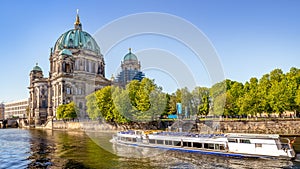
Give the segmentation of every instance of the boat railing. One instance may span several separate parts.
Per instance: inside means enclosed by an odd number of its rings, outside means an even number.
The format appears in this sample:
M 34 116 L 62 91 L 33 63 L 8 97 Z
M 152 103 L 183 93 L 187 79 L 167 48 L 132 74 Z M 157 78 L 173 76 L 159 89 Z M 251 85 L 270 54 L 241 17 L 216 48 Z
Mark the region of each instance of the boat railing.
M 121 134 L 138 135 L 142 135 L 142 133 L 147 135 L 150 134 L 164 136 L 169 136 L 180 137 L 184 136 L 185 137 L 202 138 L 206 138 L 221 137 L 225 137 L 225 134 L 202 134 L 186 132 L 169 132 L 164 131 L 156 132 L 158 131 L 153 132 L 148 131 L 142 132 L 140 131 L 138 132 L 134 130 L 129 130 L 125 131 L 120 131 Z
M 186 132 L 158 132 L 160 133 L 156 133 L 156 135 L 167 136 L 178 136 L 193 137 L 209 138 L 218 137 L 225 137 L 225 134 L 201 134 Z

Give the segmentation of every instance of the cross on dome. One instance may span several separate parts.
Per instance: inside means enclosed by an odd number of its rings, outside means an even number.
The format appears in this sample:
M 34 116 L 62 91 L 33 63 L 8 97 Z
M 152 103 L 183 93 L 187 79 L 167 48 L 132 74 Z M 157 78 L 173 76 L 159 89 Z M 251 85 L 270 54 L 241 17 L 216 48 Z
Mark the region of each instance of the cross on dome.
M 75 29 L 83 30 L 82 29 L 82 24 L 80 22 L 79 13 L 79 9 L 77 9 L 76 20 L 74 24 Z

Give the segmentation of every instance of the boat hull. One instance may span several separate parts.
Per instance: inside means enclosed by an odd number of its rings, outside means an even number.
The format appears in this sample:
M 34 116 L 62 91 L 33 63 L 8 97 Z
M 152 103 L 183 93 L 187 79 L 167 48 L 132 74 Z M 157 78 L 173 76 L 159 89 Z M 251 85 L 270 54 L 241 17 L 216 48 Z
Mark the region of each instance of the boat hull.
M 113 139 L 110 141 L 115 144 L 124 145 L 135 147 L 139 147 L 152 148 L 164 150 L 177 151 L 190 153 L 194 153 L 206 155 L 210 155 L 227 157 L 236 158 L 245 158 L 264 159 L 278 159 L 291 160 L 294 159 L 289 157 L 283 156 L 270 156 L 256 155 L 248 154 L 236 153 L 225 151 L 210 151 L 206 149 L 199 149 L 183 147 L 166 146 L 152 145 L 154 144 L 136 143 L 122 141 L 118 141 Z

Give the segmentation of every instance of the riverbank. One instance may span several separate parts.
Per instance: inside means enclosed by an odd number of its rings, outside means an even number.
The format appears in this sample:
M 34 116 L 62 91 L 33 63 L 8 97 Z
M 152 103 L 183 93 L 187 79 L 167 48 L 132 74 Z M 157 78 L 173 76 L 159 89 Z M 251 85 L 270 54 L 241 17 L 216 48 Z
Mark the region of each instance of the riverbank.
M 300 136 L 300 119 L 286 119 L 264 120 L 233 120 L 232 121 L 228 120 L 221 121 L 215 120 L 207 120 L 195 121 L 191 120 L 171 121 L 157 121 L 153 122 L 141 123 L 134 122 L 126 124 L 112 124 L 104 122 L 94 121 L 61 121 L 49 120 L 43 125 L 39 126 L 35 126 L 35 128 L 40 129 L 63 130 L 72 130 L 95 131 L 112 131 L 134 129 L 140 129 L 144 130 L 159 129 L 165 130 L 167 129 L 176 130 L 176 126 L 181 126 L 183 131 L 189 131 L 207 133 L 217 132 L 220 133 L 246 133 L 269 134 L 276 134 L 285 135 Z M 25 128 L 29 128 L 29 126 L 23 126 Z

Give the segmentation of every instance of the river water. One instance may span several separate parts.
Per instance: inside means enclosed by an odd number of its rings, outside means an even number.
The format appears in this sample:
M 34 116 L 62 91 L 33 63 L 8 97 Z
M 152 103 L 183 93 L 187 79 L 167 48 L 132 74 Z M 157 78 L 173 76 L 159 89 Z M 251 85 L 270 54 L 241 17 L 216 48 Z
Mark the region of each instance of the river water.
M 240 159 L 216 156 L 190 153 L 186 153 L 174 151 L 167 151 L 115 145 L 109 142 L 113 133 L 105 132 L 93 132 L 89 133 L 80 131 L 73 132 L 44 130 L 5 129 L 0 129 L 0 168 L 15 168 L 19 169 L 24 168 L 109 168 L 170 168 L 174 169 L 181 168 L 230 168 L 234 169 L 249 168 L 294 168 L 300 168 L 300 163 L 292 161 L 279 160 L 275 159 Z M 296 143 L 300 145 L 300 139 L 299 137 Z

